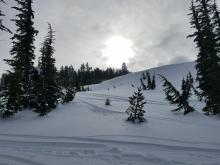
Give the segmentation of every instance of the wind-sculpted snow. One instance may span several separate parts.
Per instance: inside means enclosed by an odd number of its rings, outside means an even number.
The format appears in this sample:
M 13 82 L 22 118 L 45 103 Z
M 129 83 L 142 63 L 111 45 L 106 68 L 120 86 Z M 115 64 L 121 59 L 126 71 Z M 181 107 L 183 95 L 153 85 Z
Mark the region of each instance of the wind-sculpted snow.
M 181 113 L 170 113 L 176 107 L 170 104 L 166 101 L 162 90 L 160 81 L 157 76 L 157 89 L 153 91 L 144 91 L 145 99 L 147 103 L 145 107 L 146 113 L 146 122 L 141 124 L 133 124 L 126 121 L 127 117 L 124 112 L 128 107 L 128 98 L 140 83 L 139 79 L 143 72 L 138 72 L 107 81 L 100 84 L 90 86 L 94 90 L 87 92 L 81 92 L 77 93 L 75 100 L 69 104 L 61 105 L 55 110 L 51 112 L 48 116 L 41 118 L 31 111 L 27 110 L 18 113 L 15 117 L 5 120 L 0 120 L 0 165 L 149 165 L 219 165 L 220 159 L 220 118 L 217 116 L 205 116 L 201 110 L 203 103 L 196 100 L 194 95 L 190 100 L 190 104 L 194 106 L 196 111 L 185 116 Z M 194 63 L 185 63 L 183 64 L 173 65 L 150 69 L 150 73 L 163 74 L 179 88 L 183 76 L 190 70 L 195 76 Z M 105 105 L 106 97 L 112 101 L 110 106 Z

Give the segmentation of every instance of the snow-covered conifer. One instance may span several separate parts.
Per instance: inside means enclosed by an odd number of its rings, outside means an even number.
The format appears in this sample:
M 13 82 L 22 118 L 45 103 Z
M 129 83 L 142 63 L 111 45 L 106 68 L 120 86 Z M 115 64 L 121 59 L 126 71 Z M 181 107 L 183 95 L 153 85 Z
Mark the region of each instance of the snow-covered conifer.
M 173 111 L 174 112 L 183 110 L 184 111 L 184 115 L 188 114 L 190 112 L 194 111 L 194 109 L 191 105 L 190 107 L 188 100 L 191 95 L 191 90 L 193 81 L 192 80 L 192 79 L 190 72 L 187 76 L 186 81 L 184 78 L 182 81 L 181 92 L 178 91 L 172 84 L 172 83 L 167 80 L 164 76 L 160 75 L 163 82 L 164 91 L 166 96 L 166 99 L 172 104 L 176 104 L 178 108 L 171 111 Z
M 68 103 L 74 100 L 76 92 L 75 89 L 68 87 L 70 88 L 66 88 L 63 93 L 62 102 L 62 104 L 67 103 Z
M 54 32 L 52 29 L 50 23 L 48 26 L 49 31 L 42 45 L 42 47 L 40 51 L 41 52 L 41 56 L 39 60 L 39 67 L 39 79 L 37 83 L 37 94 L 35 110 L 37 112 L 41 115 L 39 116 L 44 116 L 54 108 L 56 108 L 57 102 L 58 104 L 58 99 L 60 95 L 60 89 L 57 84 L 57 74 L 55 64 L 55 58 L 53 57 L 54 49 L 54 45 L 53 47 L 54 41 Z
M 133 92 L 135 93 L 130 97 L 129 98 L 130 107 L 126 110 L 126 113 L 129 115 L 128 120 L 128 121 L 132 121 L 136 123 L 140 123 L 145 121 L 144 115 L 145 111 L 143 108 L 146 103 L 144 100 L 145 98 L 142 92 L 142 88 L 140 87 L 139 87 L 137 92 Z

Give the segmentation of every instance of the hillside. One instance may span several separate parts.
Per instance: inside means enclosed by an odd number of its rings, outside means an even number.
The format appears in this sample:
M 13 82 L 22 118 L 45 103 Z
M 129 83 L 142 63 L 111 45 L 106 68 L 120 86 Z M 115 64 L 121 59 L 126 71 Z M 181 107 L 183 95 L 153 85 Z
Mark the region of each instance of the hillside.
M 130 74 L 90 86 L 93 91 L 78 93 L 74 101 L 69 104 L 61 105 L 47 117 L 41 118 L 29 110 L 21 112 L 12 119 L 4 120 L 0 120 L 0 164 L 7 165 L 11 164 L 22 165 L 73 165 L 77 164 L 86 165 L 117 165 L 121 164 L 126 165 L 144 165 L 148 164 L 157 165 L 215 165 L 219 164 L 220 160 L 219 156 L 220 152 L 220 118 L 217 116 L 205 116 L 201 111 L 203 103 L 197 101 L 195 97 L 190 100 L 190 104 L 196 108 L 196 112 L 191 113 L 185 117 L 182 113 L 173 113 L 169 111 L 176 107 L 171 105 L 164 99 L 164 95 L 159 78 L 157 76 L 157 89 L 154 91 L 144 91 L 147 103 L 145 108 L 147 122 L 140 124 L 133 124 L 126 121 L 127 116 L 124 112 L 128 106 L 128 98 L 136 88 L 131 85 L 139 86 L 141 76 L 144 71 Z M 176 64 L 150 69 L 151 73 L 161 74 L 167 77 L 175 86 L 180 87 L 180 83 L 183 77 L 190 71 L 195 76 L 194 63 L 190 63 Z M 107 107 L 104 104 L 106 97 L 110 97 L 112 105 Z
M 180 83 L 183 77 L 184 76 L 189 72 L 191 72 L 195 77 L 196 72 L 194 67 L 196 63 L 192 62 L 188 62 L 188 63 L 175 64 L 163 66 L 146 70 L 138 72 L 132 73 L 106 81 L 103 82 L 99 84 L 91 86 L 89 87 L 93 90 L 104 90 L 108 88 L 112 90 L 113 86 L 123 88 L 127 88 L 131 86 L 133 84 L 137 86 L 141 85 L 140 84 L 140 79 L 143 73 L 144 73 L 147 71 L 148 71 L 152 74 L 159 74 L 163 75 L 169 79 L 171 81 L 177 85 L 180 85 Z M 158 75 L 157 78 L 157 82 L 160 81 Z M 158 85 L 160 86 L 160 82 Z

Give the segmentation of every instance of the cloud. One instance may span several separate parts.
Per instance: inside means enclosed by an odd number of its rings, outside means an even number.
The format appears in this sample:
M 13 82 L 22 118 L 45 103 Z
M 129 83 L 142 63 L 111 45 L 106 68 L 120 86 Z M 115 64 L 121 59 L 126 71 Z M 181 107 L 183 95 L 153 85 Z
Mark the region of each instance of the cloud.
M 190 0 L 129 0 L 54 0 L 40 1 L 34 0 L 35 20 L 35 27 L 39 30 L 39 34 L 36 39 L 36 55 L 39 56 L 39 51 L 40 45 L 47 31 L 47 22 L 50 22 L 56 33 L 55 55 L 57 62 L 57 66 L 72 64 L 75 68 L 84 62 L 89 62 L 92 66 L 105 67 L 105 60 L 102 56 L 101 52 L 105 45 L 104 44 L 107 39 L 115 35 L 122 36 L 131 40 L 134 44 L 136 55 L 128 65 L 130 70 L 135 71 L 157 66 L 163 64 L 167 64 L 175 62 L 194 60 L 196 56 L 196 50 L 192 40 L 185 37 L 192 32 L 191 31 L 188 17 Z M 10 58 L 9 52 L 11 45 L 10 36 L 4 33 L 0 36 L 2 41 L 0 41 L 0 59 L 6 58 Z M 15 12 L 9 8 L 14 5 L 10 0 L 8 6 L 4 7 L 7 15 L 6 22 L 11 29 L 15 29 L 14 24 L 8 20 L 12 18 Z M 0 73 L 9 67 L 1 61 L 0 64 Z

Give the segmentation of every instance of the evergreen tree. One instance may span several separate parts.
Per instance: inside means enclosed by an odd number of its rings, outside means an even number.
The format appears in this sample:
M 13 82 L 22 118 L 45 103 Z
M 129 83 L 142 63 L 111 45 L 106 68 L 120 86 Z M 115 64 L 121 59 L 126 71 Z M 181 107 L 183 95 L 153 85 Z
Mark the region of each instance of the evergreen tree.
M 18 3 L 18 7 L 12 7 L 20 13 L 16 15 L 17 19 L 13 19 L 17 27 L 17 28 L 16 32 L 12 38 L 12 42 L 13 46 L 10 52 L 13 58 L 9 60 L 5 60 L 7 64 L 11 65 L 13 71 L 13 75 L 16 75 L 16 81 L 18 85 L 14 87 L 20 89 L 12 89 L 21 91 L 20 97 L 21 99 L 21 105 L 25 107 L 29 104 L 30 100 L 31 90 L 31 81 L 30 76 L 33 69 L 33 61 L 35 58 L 34 51 L 35 47 L 34 47 L 33 43 L 35 39 L 35 36 L 37 33 L 33 26 L 34 11 L 32 9 L 32 0 L 14 0 Z
M 125 75 L 129 73 L 126 63 L 123 63 L 122 66 L 121 71 L 121 75 Z
M 146 72 L 147 82 L 147 89 L 149 89 L 149 91 L 152 87 L 152 82 L 150 74 L 147 70 Z
M 219 14 L 217 8 L 217 6 L 213 0 L 196 0 L 196 2 L 192 1 L 192 5 L 190 9 L 191 11 L 190 16 L 191 14 L 191 22 L 192 28 L 196 28 L 196 32 L 188 37 L 194 37 L 194 41 L 197 45 L 199 52 L 197 56 L 196 64 L 197 74 L 197 80 L 199 83 L 198 87 L 201 91 L 201 95 L 204 99 L 206 103 L 206 107 L 204 109 L 207 113 L 211 113 L 216 114 L 220 112 L 220 72 L 219 41 L 220 43 L 219 36 Z
M 175 104 L 179 107 L 177 109 L 171 110 L 174 112 L 183 110 L 184 111 L 184 115 L 188 114 L 190 112 L 194 111 L 194 108 L 189 105 L 188 100 L 191 95 L 191 89 L 193 82 L 193 78 L 192 80 L 191 74 L 188 74 L 186 80 L 184 79 L 182 80 L 181 93 L 172 85 L 172 83 L 167 80 L 164 76 L 160 75 L 163 82 L 164 91 L 166 96 L 166 98 L 171 104 Z
M 57 76 L 55 64 L 55 59 L 53 58 L 54 48 L 53 46 L 54 42 L 54 32 L 52 29 L 50 23 L 48 26 L 49 31 L 42 45 L 42 47 L 40 51 L 41 52 L 41 56 L 39 60 L 39 64 L 40 76 L 39 80 L 37 84 L 37 96 L 35 110 L 37 112 L 41 115 L 39 116 L 44 116 L 54 108 L 56 107 L 60 93 L 59 86 L 58 88 L 57 81 Z
M 202 101 L 203 99 L 201 92 L 199 91 L 193 86 L 192 88 L 194 92 L 194 93 L 197 97 L 198 101 Z
M 151 87 L 152 90 L 156 89 L 156 83 L 155 76 L 155 72 L 152 78 Z
M 144 116 L 145 110 L 143 110 L 144 106 L 147 103 L 144 100 L 145 98 L 142 92 L 142 88 L 140 87 L 139 87 L 137 92 L 134 92 L 134 95 L 130 97 L 129 98 L 130 107 L 126 110 L 126 113 L 129 115 L 128 120 L 131 121 L 138 123 L 146 121 L 145 120 Z
M 203 44 L 204 36 L 202 32 L 202 29 L 200 24 L 199 13 L 198 8 L 197 10 L 195 4 L 194 6 L 194 1 L 192 0 L 191 7 L 190 6 L 191 13 L 189 14 L 191 17 L 191 22 L 190 22 L 192 26 L 190 27 L 196 29 L 196 31 L 192 34 L 187 37 L 190 38 L 194 38 L 194 41 L 197 45 L 198 50 L 199 48 L 199 54 L 196 56 L 201 57 L 205 57 L 205 54 Z M 194 92 L 197 96 L 200 99 L 198 100 L 202 100 L 203 96 L 204 96 L 204 92 L 198 92 L 198 91 L 194 86 L 193 88 Z M 198 63 L 197 65 L 199 68 L 199 66 L 201 67 Z M 197 72 L 197 76 L 198 78 L 198 74 Z M 199 62 L 198 60 L 197 63 Z
M 69 76 L 68 74 L 69 78 L 69 87 L 72 88 L 76 86 L 76 84 L 77 74 L 72 65 L 69 67 Z
M 37 86 L 41 84 L 39 84 L 40 82 L 40 72 L 39 68 L 34 68 L 32 73 L 31 76 L 31 81 L 32 79 L 31 84 L 31 88 L 32 86 L 31 90 L 32 90 L 30 97 L 30 102 L 29 104 L 30 108 L 35 108 L 37 97 L 38 91 L 38 87 L 40 86 Z
M 76 85 L 75 87 L 77 92 L 81 91 L 81 84 L 78 78 L 77 76 Z
M 220 51 L 220 15 L 216 2 L 216 0 L 214 0 L 213 9 L 213 18 L 212 16 L 213 22 L 214 31 L 216 35 L 217 48 L 218 54 L 219 57 Z
M 144 83 L 142 78 L 140 78 L 142 88 L 144 89 L 142 90 L 147 90 L 147 87 Z
M 147 70 L 146 72 L 147 86 L 145 87 L 149 90 L 154 90 L 156 87 L 155 72 L 154 75 L 152 77 L 152 79 L 150 74 Z
M 1 19 L 1 17 L 5 16 L 2 12 L 1 8 L 0 6 L 0 29 L 1 31 L 5 31 L 11 33 L 12 33 L 8 28 L 3 25 L 3 19 Z M 4 0 L 0 0 L 0 4 L 1 3 L 5 4 L 5 1 Z
M 22 108 L 21 105 L 21 101 L 20 96 L 21 92 L 20 88 L 16 88 L 17 85 L 18 87 L 17 80 L 17 75 L 9 72 L 5 80 L 3 88 L 0 93 L 0 113 L 1 117 L 6 118 L 11 116 L 18 112 Z
M 6 84 L 7 74 L 3 73 L 0 80 L 0 92 Z
M 64 92 L 63 93 L 62 104 L 71 102 L 71 100 L 72 102 L 75 97 L 76 91 L 74 89 L 70 88 L 66 88 Z

